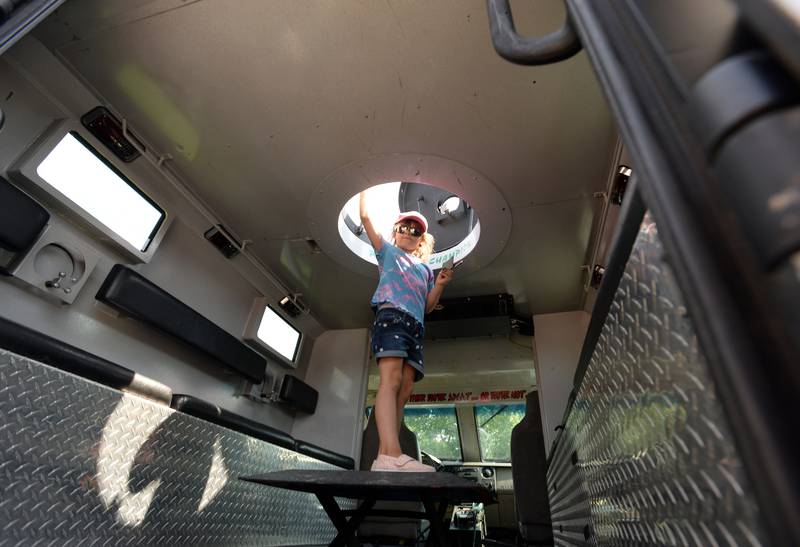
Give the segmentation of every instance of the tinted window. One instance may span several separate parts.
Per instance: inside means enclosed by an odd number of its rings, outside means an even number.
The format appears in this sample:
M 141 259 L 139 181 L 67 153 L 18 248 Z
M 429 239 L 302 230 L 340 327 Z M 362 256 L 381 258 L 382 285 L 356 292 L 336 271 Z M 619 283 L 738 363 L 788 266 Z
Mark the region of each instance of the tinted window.
M 75 132 L 69 132 L 53 149 L 37 167 L 37 174 L 59 192 L 141 252 L 145 251 L 165 216 L 164 211 L 109 163 L 92 147 Z
M 257 333 L 257 338 L 291 362 L 295 360 L 300 341 L 300 332 L 296 329 L 271 308 L 267 306 L 264 311 Z

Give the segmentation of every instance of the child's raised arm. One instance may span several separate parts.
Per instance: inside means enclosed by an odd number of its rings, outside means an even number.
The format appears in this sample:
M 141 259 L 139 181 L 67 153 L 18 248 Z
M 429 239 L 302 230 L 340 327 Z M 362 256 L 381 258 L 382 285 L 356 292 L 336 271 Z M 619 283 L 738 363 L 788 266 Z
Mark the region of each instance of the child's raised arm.
M 366 195 L 364 191 L 362 191 L 359 196 L 359 212 L 362 224 L 375 251 L 379 251 L 382 247 L 383 241 L 381 237 L 375 230 L 368 213 L 366 203 Z

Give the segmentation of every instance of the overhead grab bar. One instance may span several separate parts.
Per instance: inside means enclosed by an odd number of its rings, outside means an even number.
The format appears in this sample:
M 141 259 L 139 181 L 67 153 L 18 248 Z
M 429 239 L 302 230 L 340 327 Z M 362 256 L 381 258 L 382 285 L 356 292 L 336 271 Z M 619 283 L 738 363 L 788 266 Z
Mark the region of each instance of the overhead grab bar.
M 519 35 L 515 28 L 510 6 L 508 0 L 487 0 L 487 5 L 492 41 L 495 49 L 499 55 L 511 62 L 522 65 L 540 65 L 558 62 L 573 56 L 581 50 L 581 44 L 569 18 L 569 12 L 562 27 L 556 31 L 541 37 L 524 37 Z

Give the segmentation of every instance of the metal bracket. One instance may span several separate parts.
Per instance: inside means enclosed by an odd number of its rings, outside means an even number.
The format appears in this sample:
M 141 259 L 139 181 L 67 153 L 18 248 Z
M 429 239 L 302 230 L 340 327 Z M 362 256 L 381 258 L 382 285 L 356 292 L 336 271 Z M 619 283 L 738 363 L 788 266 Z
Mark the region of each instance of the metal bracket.
M 591 275 L 591 279 L 590 283 L 591 287 L 596 289 L 599 288 L 605 273 L 605 268 L 599 264 L 595 264 L 592 270 Z
M 617 172 L 615 176 L 610 201 L 613 205 L 622 205 L 625 193 L 632 173 L 632 169 L 625 165 L 621 165 L 617 168 Z

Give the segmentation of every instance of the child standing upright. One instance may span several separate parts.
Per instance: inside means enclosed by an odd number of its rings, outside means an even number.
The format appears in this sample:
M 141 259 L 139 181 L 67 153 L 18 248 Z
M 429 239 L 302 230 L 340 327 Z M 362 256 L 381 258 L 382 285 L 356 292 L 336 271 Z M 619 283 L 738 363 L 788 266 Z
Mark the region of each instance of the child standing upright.
M 442 269 L 436 278 L 426 262 L 433 250 L 434 239 L 427 231 L 427 219 L 416 211 L 400 213 L 393 226 L 392 241 L 387 241 L 375 231 L 367 210 L 365 192 L 360 192 L 359 209 L 362 224 L 375 251 L 380 275 L 378 286 L 370 302 L 376 313 L 372 334 L 371 347 L 379 365 L 380 381 L 374 409 L 379 438 L 378 456 L 370 468 L 374 471 L 434 471 L 433 467 L 426 465 L 402 453 L 399 441 L 399 431 L 403 416 L 403 409 L 413 391 L 413 384 L 424 376 L 422 351 L 424 328 L 424 315 L 434 309 L 445 287 L 452 278 L 452 269 Z

